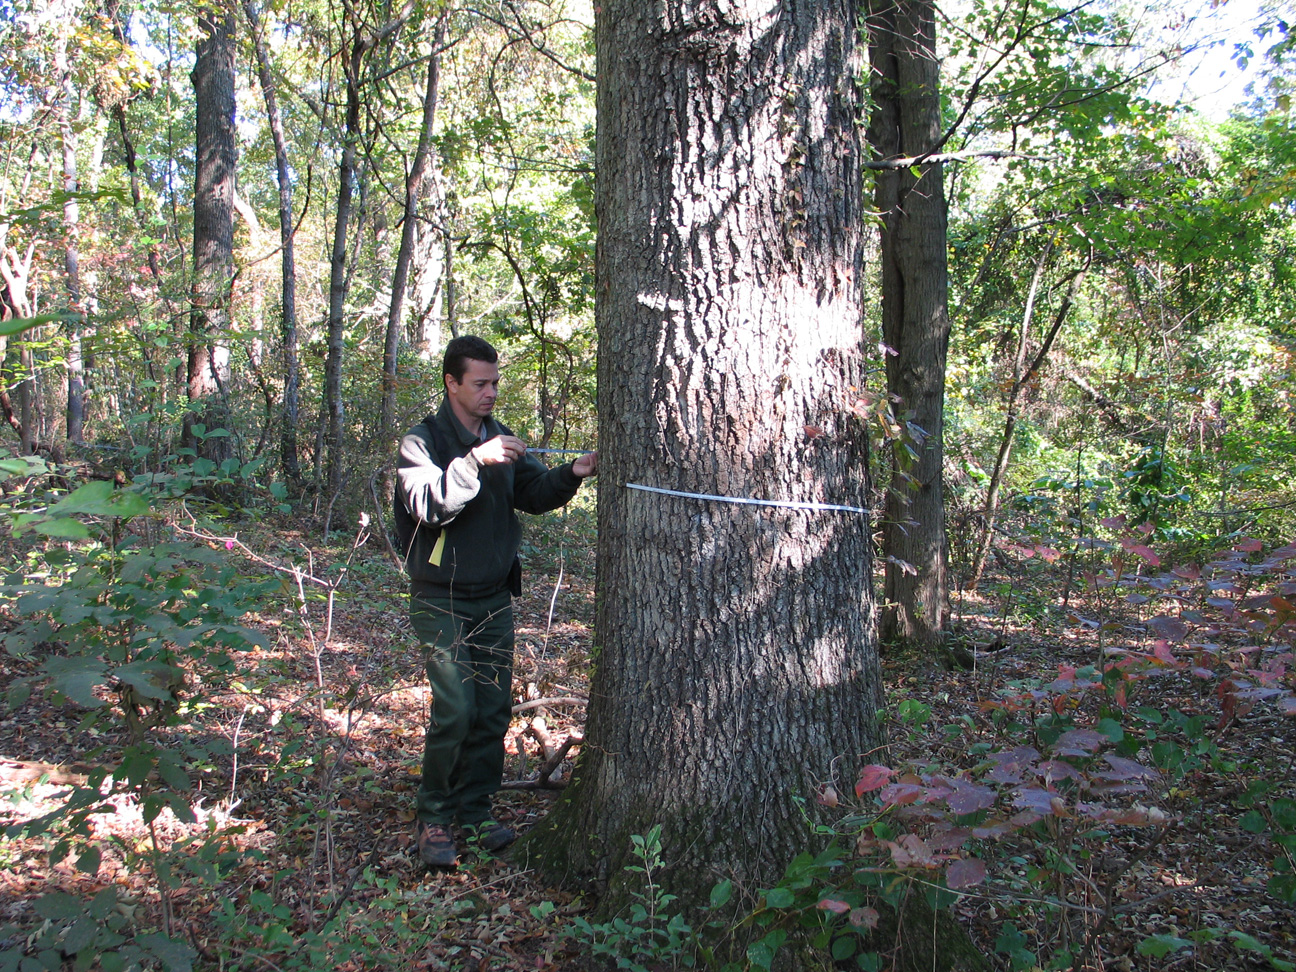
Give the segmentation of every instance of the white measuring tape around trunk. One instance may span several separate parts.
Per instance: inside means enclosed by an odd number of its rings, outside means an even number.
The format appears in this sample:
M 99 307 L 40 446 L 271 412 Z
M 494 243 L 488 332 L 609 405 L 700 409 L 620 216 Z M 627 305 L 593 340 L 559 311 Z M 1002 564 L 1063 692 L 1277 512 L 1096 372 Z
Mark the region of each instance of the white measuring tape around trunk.
M 785 508 L 807 511 L 835 511 L 862 514 L 869 514 L 866 508 L 846 505 L 793 501 L 765 500 L 696 493 L 654 487 L 633 483 L 626 483 L 625 487 L 629 489 L 698 500 L 744 505 Z

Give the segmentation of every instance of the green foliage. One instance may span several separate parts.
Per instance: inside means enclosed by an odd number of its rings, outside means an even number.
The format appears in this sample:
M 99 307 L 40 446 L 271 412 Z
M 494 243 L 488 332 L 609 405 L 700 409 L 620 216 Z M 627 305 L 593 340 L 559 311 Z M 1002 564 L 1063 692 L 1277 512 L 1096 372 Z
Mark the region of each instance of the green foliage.
M 70 961 L 75 969 L 99 968 L 107 972 L 123 972 L 130 969 L 156 968 L 169 972 L 191 972 L 197 953 L 185 942 L 156 933 L 132 933 L 130 922 L 135 905 L 120 896 L 116 887 L 108 886 L 86 901 L 64 892 L 49 892 L 37 899 L 32 906 L 43 923 L 36 931 L 26 936 L 23 947 L 7 947 L 0 951 L 0 971 L 11 972 L 46 969 L 57 970 L 68 967 L 63 963 Z M 17 929 L 11 926 L 0 930 L 0 935 L 9 940 Z
M 16 621 L 3 640 L 7 654 L 39 664 L 39 673 L 10 682 L 8 705 L 23 704 L 32 691 L 43 690 L 55 704 L 69 703 L 85 711 L 81 727 L 125 731 L 127 741 L 112 772 L 103 767 L 71 790 L 62 807 L 19 826 L 13 835 L 47 835 L 53 864 L 75 853 L 79 870 L 98 871 L 100 852 L 91 840 L 91 820 L 123 795 L 137 799 L 147 825 L 168 809 L 181 821 L 194 822 L 192 776 L 222 754 L 221 747 L 168 733 L 199 700 L 193 681 L 213 688 L 234 669 L 233 654 L 265 643 L 260 635 L 239 622 L 266 587 L 240 578 L 219 552 L 184 542 L 141 544 L 131 527 L 151 514 L 150 496 L 102 481 L 83 484 L 58 499 L 32 487 L 41 480 L 29 480 L 29 490 L 4 509 L 16 538 L 31 533 L 44 539 L 26 566 L 8 576 L 0 592 Z M 59 891 L 40 898 L 35 910 L 45 924 L 0 957 L 0 968 L 56 967 L 63 956 L 85 969 L 94 961 L 106 969 L 153 967 L 187 972 L 195 955 L 190 947 L 166 935 L 126 925 L 126 913 L 111 888 L 86 903 Z M 147 859 L 159 881 L 168 882 L 173 864 L 155 845 Z M 16 461 L 6 459 L 5 473 L 21 474 Z M 26 473 L 46 472 L 42 464 L 28 461 Z M 216 845 L 211 843 L 192 860 L 202 861 Z M 101 750 L 89 750 L 82 757 L 92 762 Z
M 582 917 L 573 922 L 570 934 L 590 948 L 593 954 L 614 961 L 616 968 L 634 972 L 647 972 L 658 969 L 695 968 L 694 952 L 697 946 L 693 929 L 678 912 L 673 912 L 670 907 L 677 897 L 663 891 L 654 875 L 662 868 L 661 849 L 661 825 L 656 825 L 645 835 L 632 835 L 632 853 L 638 862 L 626 865 L 626 872 L 642 876 L 643 890 L 634 889 L 628 915 L 596 924 Z M 713 907 L 721 907 L 728 898 L 719 888 L 712 896 Z

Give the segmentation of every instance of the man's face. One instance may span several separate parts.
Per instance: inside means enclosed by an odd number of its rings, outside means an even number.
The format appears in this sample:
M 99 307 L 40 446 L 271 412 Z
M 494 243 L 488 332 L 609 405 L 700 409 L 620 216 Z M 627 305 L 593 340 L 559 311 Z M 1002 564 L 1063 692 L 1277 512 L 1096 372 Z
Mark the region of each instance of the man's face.
M 491 414 L 498 395 L 500 375 L 497 364 L 467 358 L 463 381 L 456 381 L 452 375 L 445 375 L 447 394 L 453 410 L 465 425 L 473 426 Z

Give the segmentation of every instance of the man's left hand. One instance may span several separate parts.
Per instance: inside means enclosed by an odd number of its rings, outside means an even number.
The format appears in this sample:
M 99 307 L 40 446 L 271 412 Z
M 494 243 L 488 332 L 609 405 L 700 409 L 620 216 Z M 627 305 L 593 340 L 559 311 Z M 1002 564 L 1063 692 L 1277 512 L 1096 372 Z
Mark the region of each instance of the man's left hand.
M 597 474 L 597 461 L 598 453 L 595 451 L 581 456 L 572 463 L 572 471 L 579 477 L 583 479 Z

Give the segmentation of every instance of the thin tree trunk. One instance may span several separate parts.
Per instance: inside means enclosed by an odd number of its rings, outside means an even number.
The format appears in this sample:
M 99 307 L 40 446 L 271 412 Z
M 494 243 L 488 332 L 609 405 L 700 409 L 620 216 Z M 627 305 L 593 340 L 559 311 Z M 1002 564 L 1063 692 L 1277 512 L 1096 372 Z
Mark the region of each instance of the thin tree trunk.
M 77 140 L 73 120 L 75 89 L 67 61 L 67 39 L 64 35 L 59 41 L 55 53 L 55 68 L 62 91 L 57 103 L 58 120 L 62 146 L 62 182 L 66 197 L 63 205 L 64 263 L 69 312 L 76 316 L 68 321 L 69 341 L 66 367 L 67 387 L 66 420 L 66 436 L 69 443 L 83 442 L 86 401 L 85 374 L 82 346 L 84 328 L 83 323 L 82 289 L 77 242 L 79 227 Z
M 1014 359 L 1013 382 L 1008 395 L 1005 412 L 1005 426 L 987 491 L 983 515 L 983 535 L 964 589 L 970 591 L 976 590 L 982 575 L 989 550 L 992 544 L 1002 478 L 1006 469 L 1018 417 L 1018 399 L 1026 378 L 1023 374 L 1029 332 L 1041 280 L 1053 248 L 1051 239 L 1040 254 L 1033 273 L 1019 331 L 1016 353 Z
M 32 420 L 33 381 L 31 377 L 33 364 L 29 341 L 20 337 L 16 354 L 7 348 L 8 337 L 0 338 L 0 364 L 4 365 L 5 379 L 13 379 L 15 403 L 9 396 L 6 381 L 3 393 L 3 404 L 6 420 L 18 434 L 20 454 L 31 454 L 35 440 Z M 36 248 L 35 240 L 30 243 L 24 255 L 15 248 L 5 244 L 9 225 L 0 223 L 0 274 L 5 282 L 0 294 L 0 320 L 32 318 L 36 314 L 30 291 L 31 272 Z
M 407 0 L 400 11 L 378 31 L 369 31 L 359 22 L 351 24 L 352 36 L 344 67 L 346 90 L 346 103 L 344 119 L 344 144 L 339 166 L 339 185 L 330 266 L 329 308 L 323 406 L 327 416 L 327 493 L 330 506 L 342 487 L 344 450 L 345 413 L 341 381 L 346 327 L 345 306 L 349 288 L 348 255 L 348 229 L 353 209 L 353 196 L 358 173 L 357 164 L 358 146 L 361 136 L 361 88 L 365 63 L 373 49 L 381 43 L 392 43 L 414 9 L 414 0 Z M 348 6 L 348 21 L 360 15 Z
M 380 433 L 385 439 L 392 434 L 395 421 L 397 362 L 404 305 L 410 266 L 418 236 L 418 207 L 431 156 L 431 142 L 438 98 L 440 51 L 444 39 L 449 14 L 443 13 L 438 19 L 432 39 L 432 53 L 428 61 L 426 85 L 419 142 L 406 182 L 402 234 L 394 270 L 390 304 L 385 337 L 383 363 L 383 392 L 380 417 Z
M 999 506 L 999 494 L 1008 463 L 1019 414 L 1019 401 L 1022 390 L 1030 383 L 1046 359 L 1073 305 L 1075 291 L 1087 270 L 1087 266 L 1072 275 L 1068 284 L 1068 289 L 1056 313 L 1050 329 L 1030 365 L 1022 373 L 1021 364 L 1024 359 L 1025 332 L 1029 322 L 1030 307 L 1034 300 L 1035 281 L 1032 285 L 1032 293 L 1024 319 L 1018 354 L 1017 375 L 1009 394 L 1004 430 L 988 489 L 984 513 L 985 531 L 978 549 L 972 572 L 966 586 L 966 590 L 975 590 L 980 581 L 991 544 Z
M 943 499 L 943 401 L 949 332 L 945 202 L 942 165 L 927 163 L 902 169 L 887 169 L 876 172 L 875 208 L 883 214 L 882 249 L 882 311 L 888 392 L 900 401 L 897 407 L 913 437 L 913 461 L 907 461 L 908 450 L 897 444 L 884 530 L 885 592 L 881 637 L 886 644 L 906 642 L 933 648 L 942 642 L 948 613 L 947 553 Z M 940 135 L 939 63 L 935 52 L 935 9 L 930 0 L 868 0 L 873 107 L 868 136 L 875 155 L 883 159 L 919 157 L 935 149 Z
M 277 90 L 264 40 L 264 35 L 255 3 L 244 0 L 243 7 L 252 34 L 259 78 L 274 146 L 279 205 L 279 222 L 281 242 L 281 334 L 284 374 L 284 390 L 281 414 L 280 459 L 285 476 L 293 483 L 300 483 L 301 472 L 297 434 L 300 403 L 300 367 L 298 355 L 298 331 L 295 292 L 296 277 L 295 270 L 294 221 L 292 183 L 287 144 L 277 100 Z
M 327 495 L 332 498 L 341 489 L 345 409 L 341 385 L 345 330 L 345 306 L 348 290 L 347 257 L 347 240 L 353 205 L 353 186 L 356 175 L 357 144 L 360 137 L 360 72 L 367 46 L 359 28 L 356 28 L 345 66 L 346 99 L 343 148 L 339 165 L 339 182 L 330 266 L 329 309 L 324 384 L 324 406 L 327 417 Z

